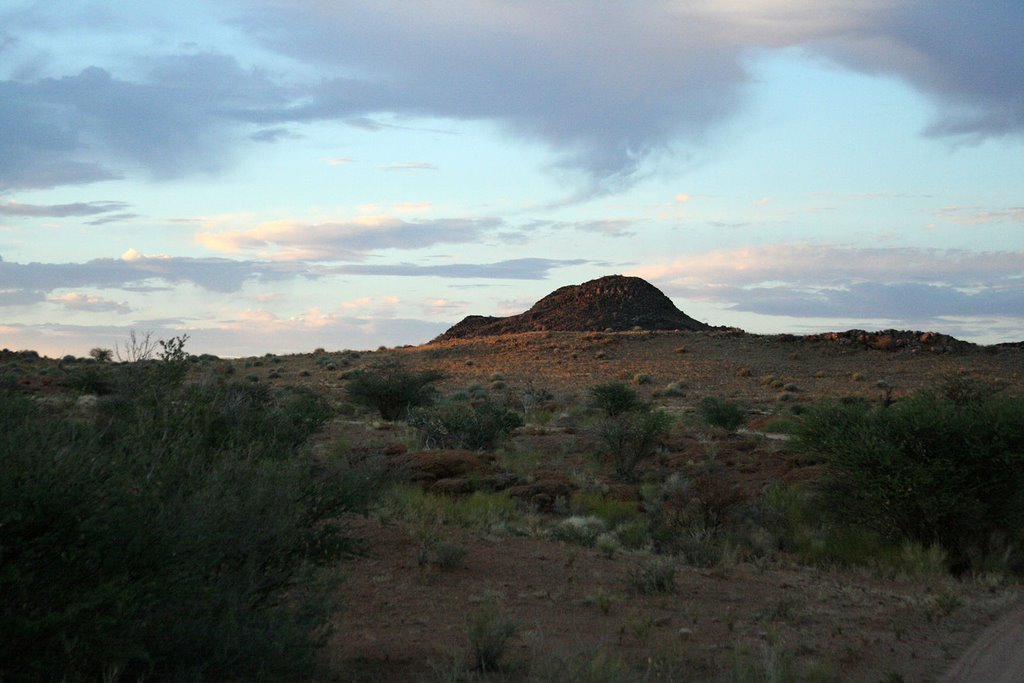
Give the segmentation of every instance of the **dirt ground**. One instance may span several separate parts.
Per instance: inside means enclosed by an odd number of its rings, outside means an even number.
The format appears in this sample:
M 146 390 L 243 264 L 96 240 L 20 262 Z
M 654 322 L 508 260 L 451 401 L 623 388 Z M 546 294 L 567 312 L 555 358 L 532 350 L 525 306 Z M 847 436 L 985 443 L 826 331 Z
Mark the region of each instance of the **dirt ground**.
M 418 565 L 415 532 L 401 523 L 368 520 L 360 525 L 369 553 L 346 566 L 348 607 L 337 619 L 337 633 L 328 646 L 328 661 L 344 680 L 457 680 L 465 665 L 467 616 L 484 601 L 497 599 L 518 626 L 506 669 L 487 680 L 556 680 L 583 660 L 618 661 L 634 676 L 666 681 L 725 680 L 747 669 L 764 676 L 788 663 L 798 680 L 917 681 L 939 680 L 982 631 L 1015 603 L 1017 587 L 984 580 L 899 581 L 863 571 L 822 570 L 782 563 L 767 566 L 741 562 L 709 569 L 680 566 L 672 594 L 641 595 L 631 588 L 627 573 L 643 558 L 628 554 L 609 557 L 598 551 L 543 538 L 490 535 L 453 526 L 445 528 L 444 537 L 469 549 L 464 565 L 449 572 Z M 741 402 L 749 410 L 748 428 L 755 431 L 773 415 L 819 399 L 855 396 L 881 401 L 889 391 L 894 398 L 952 377 L 967 377 L 1021 391 L 1022 353 L 1014 348 L 955 354 L 886 353 L 821 342 L 796 343 L 743 334 L 641 333 L 539 333 L 389 350 L 413 367 L 439 369 L 448 374 L 442 388 L 452 391 L 476 384 L 514 394 L 543 386 L 567 406 L 582 399 L 588 386 L 614 379 L 627 380 L 656 404 L 686 417 L 701 396 L 710 395 Z M 717 455 L 731 479 L 752 492 L 778 479 L 796 482 L 814 478 L 814 471 L 794 464 L 783 444 L 761 438 L 751 450 L 741 446 L 745 439 L 711 434 Z M 540 466 L 571 468 L 578 465 L 558 428 L 522 430 L 515 440 L 524 449 L 549 455 Z M 665 466 L 683 469 L 706 458 L 707 434 L 677 436 Z M 365 438 L 383 445 L 398 438 L 386 430 Z M 682 383 L 683 396 L 660 395 L 671 382 Z M 322 384 L 336 390 L 332 377 Z
M 599 653 L 622 658 L 631 670 L 647 676 L 647 680 L 682 681 L 719 681 L 739 657 L 770 670 L 772 658 L 788 653 L 797 668 L 819 672 L 823 680 L 877 682 L 896 672 L 906 681 L 936 681 L 981 630 L 1012 603 L 1014 591 L 972 585 L 924 586 L 855 574 L 794 567 L 761 568 L 744 565 L 712 569 L 680 568 L 673 594 L 641 595 L 627 588 L 630 557 L 609 558 L 594 550 L 538 539 L 481 537 L 463 529 L 448 529 L 448 537 L 471 548 L 464 566 L 449 572 L 417 565 L 414 540 L 402 528 L 367 523 L 361 530 L 369 540 L 369 554 L 347 566 L 347 608 L 339 616 L 327 651 L 331 668 L 349 681 L 442 680 L 462 663 L 467 649 L 466 616 L 483 600 L 495 595 L 521 629 L 507 658 L 509 670 L 491 680 L 531 680 L 531 675 L 555 662 L 588 659 Z M 949 615 L 936 613 L 938 595 L 953 590 L 964 604 Z

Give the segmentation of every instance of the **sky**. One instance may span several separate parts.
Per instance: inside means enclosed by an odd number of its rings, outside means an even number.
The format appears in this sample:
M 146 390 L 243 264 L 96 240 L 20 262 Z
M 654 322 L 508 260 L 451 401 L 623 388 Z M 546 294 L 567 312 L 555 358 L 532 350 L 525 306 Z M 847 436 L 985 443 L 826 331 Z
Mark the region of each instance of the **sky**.
M 237 356 L 424 343 L 467 315 L 518 314 L 556 288 L 616 273 L 645 277 L 697 320 L 768 334 L 890 328 L 939 331 L 982 344 L 1024 340 L 1024 5 L 1020 0 L 328 0 L 206 0 L 184 3 L 76 0 L 0 1 L 0 346 L 59 356 L 124 344 L 132 330 L 162 338 L 188 334 L 190 352 Z

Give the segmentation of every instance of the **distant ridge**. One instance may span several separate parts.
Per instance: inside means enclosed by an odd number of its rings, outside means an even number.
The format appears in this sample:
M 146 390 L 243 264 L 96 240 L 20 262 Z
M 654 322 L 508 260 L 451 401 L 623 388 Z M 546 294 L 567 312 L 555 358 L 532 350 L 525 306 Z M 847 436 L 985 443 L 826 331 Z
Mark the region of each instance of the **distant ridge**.
M 865 348 L 886 351 L 905 351 L 915 353 L 923 351 L 939 353 L 961 352 L 976 348 L 976 344 L 941 333 L 890 329 L 873 332 L 857 329 L 852 329 L 842 332 L 830 332 L 799 336 L 788 334 L 778 335 L 784 341 L 823 341 L 858 346 Z
M 580 284 L 561 287 L 540 300 L 526 312 L 506 317 L 470 315 L 433 340 L 440 341 L 538 331 L 624 331 L 637 329 L 646 330 L 707 330 L 713 328 L 688 316 L 677 308 L 668 297 L 657 288 L 641 278 L 618 275 L 609 275 Z

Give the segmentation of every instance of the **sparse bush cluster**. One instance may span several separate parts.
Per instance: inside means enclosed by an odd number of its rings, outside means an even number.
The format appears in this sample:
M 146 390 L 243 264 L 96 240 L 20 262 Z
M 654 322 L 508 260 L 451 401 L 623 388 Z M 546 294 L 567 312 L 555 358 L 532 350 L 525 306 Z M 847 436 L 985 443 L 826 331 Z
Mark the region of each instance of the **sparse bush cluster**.
M 838 522 L 863 526 L 890 539 L 915 541 L 927 546 L 937 542 L 948 554 L 952 570 L 980 569 L 1000 557 L 1019 572 L 1024 566 L 1024 399 L 1000 395 L 990 387 L 975 386 L 962 379 L 933 391 L 923 392 L 889 405 L 873 406 L 863 401 L 830 403 L 808 410 L 799 429 L 799 443 L 804 451 L 826 460 L 830 474 L 824 489 L 823 509 L 830 511 Z
M 625 478 L 634 478 L 638 464 L 654 455 L 672 424 L 672 418 L 663 411 L 653 409 L 651 405 L 641 400 L 638 394 L 626 384 L 619 382 L 595 385 L 590 391 L 591 405 L 604 413 L 597 423 L 595 430 L 614 466 L 616 473 Z
M 737 404 L 708 396 L 700 401 L 698 408 L 705 421 L 710 425 L 732 432 L 739 428 L 745 420 L 744 410 Z
M 0 389 L 0 622 L 0 680 L 201 679 L 307 676 L 333 604 L 326 597 L 335 573 L 332 560 L 347 542 L 339 514 L 366 506 L 378 490 L 375 472 L 340 461 L 314 464 L 303 443 L 330 413 L 313 396 L 299 392 L 274 393 L 262 386 L 228 384 L 213 376 L 197 383 L 184 383 L 182 347 L 163 345 L 163 360 L 104 366 L 106 393 L 89 415 L 70 419 L 12 391 Z
M 350 399 L 355 403 L 376 409 L 384 420 L 393 421 L 403 419 L 411 409 L 432 404 L 436 396 L 436 391 L 433 384 L 442 379 L 444 374 L 435 370 L 415 371 L 409 370 L 397 360 L 389 359 L 377 363 L 365 369 L 351 371 L 348 375 L 347 391 Z
M 479 400 L 454 401 L 428 408 L 420 408 L 410 411 L 407 416 L 407 422 L 421 432 L 427 446 L 433 448 L 465 448 L 473 450 L 492 449 L 513 430 L 523 425 L 523 418 L 517 413 L 507 409 L 490 398 Z

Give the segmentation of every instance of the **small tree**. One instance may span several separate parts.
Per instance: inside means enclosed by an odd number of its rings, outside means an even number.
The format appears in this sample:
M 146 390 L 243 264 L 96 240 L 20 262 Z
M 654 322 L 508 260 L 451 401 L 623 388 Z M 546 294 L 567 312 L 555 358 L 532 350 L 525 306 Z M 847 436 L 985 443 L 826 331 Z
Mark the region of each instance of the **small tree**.
M 365 369 L 355 371 L 350 375 L 347 390 L 350 399 L 359 404 L 377 409 L 384 420 L 395 421 L 403 418 L 411 408 L 432 404 L 436 392 L 432 384 L 444 378 L 444 373 L 434 370 L 428 370 L 415 372 L 408 369 L 396 359 L 388 359 L 372 365 Z
M 133 363 L 152 359 L 157 345 L 152 340 L 152 332 L 148 331 L 141 335 L 137 335 L 136 330 L 131 330 L 128 337 L 123 346 L 116 343 L 114 353 L 118 361 Z
M 617 474 L 628 479 L 633 478 L 638 465 L 655 454 L 672 424 L 672 418 L 662 410 L 653 410 L 645 404 L 642 408 L 602 419 L 598 426 L 598 435 L 604 443 L 606 451 L 611 457 Z
M 742 425 L 745 419 L 744 410 L 737 404 L 708 396 L 701 400 L 698 407 L 705 421 L 712 426 L 720 427 L 730 432 L 734 431 Z
M 490 399 L 479 401 L 458 401 L 430 408 L 421 408 L 409 411 L 407 421 L 422 433 L 428 447 L 480 449 L 492 449 L 513 430 L 523 425 L 523 419 L 519 414 L 503 407 Z
M 603 412 L 609 417 L 614 417 L 641 408 L 643 403 L 636 391 L 623 382 L 611 382 L 593 386 L 589 389 L 591 406 Z
M 112 361 L 113 354 L 113 350 L 99 347 L 92 348 L 89 353 L 90 357 L 99 362 L 104 363 Z
M 172 337 L 167 340 L 158 340 L 161 350 L 157 355 L 161 361 L 175 363 L 182 363 L 188 360 L 188 354 L 184 349 L 185 343 L 189 340 L 189 335 L 183 333 L 183 335 Z

